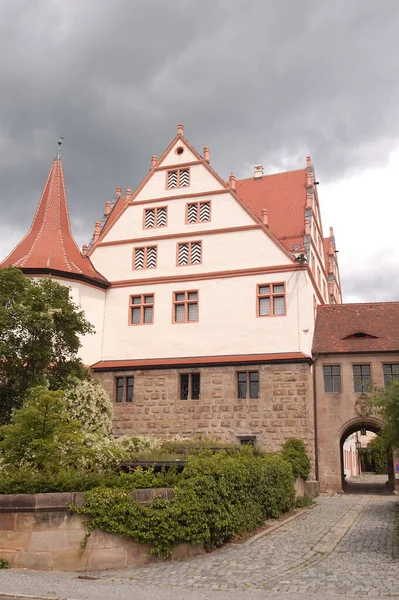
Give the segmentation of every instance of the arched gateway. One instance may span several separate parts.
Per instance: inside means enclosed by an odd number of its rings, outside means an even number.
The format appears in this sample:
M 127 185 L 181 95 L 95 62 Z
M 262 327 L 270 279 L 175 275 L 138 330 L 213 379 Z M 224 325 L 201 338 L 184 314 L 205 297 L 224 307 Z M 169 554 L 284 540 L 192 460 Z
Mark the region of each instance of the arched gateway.
M 320 482 L 320 491 L 325 492 L 335 492 L 344 489 L 343 443 L 349 435 L 362 429 L 378 433 L 382 424 L 378 416 L 372 413 L 367 402 L 367 397 L 372 386 L 382 387 L 398 377 L 399 369 L 399 302 L 394 303 L 346 304 L 319 307 L 316 323 L 313 353 L 315 361 L 314 374 L 316 453 L 316 475 Z M 399 479 L 394 478 L 392 460 L 390 466 L 389 480 L 392 486 L 399 488 Z

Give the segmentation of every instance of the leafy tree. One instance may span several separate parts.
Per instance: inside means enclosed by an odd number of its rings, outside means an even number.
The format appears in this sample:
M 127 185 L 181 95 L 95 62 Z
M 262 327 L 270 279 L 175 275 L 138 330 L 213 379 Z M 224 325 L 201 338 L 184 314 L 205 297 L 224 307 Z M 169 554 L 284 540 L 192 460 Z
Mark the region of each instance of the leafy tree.
M 28 388 L 49 383 L 51 389 L 64 387 L 66 378 L 73 376 L 83 379 L 86 374 L 86 369 L 77 354 L 81 344 L 78 336 L 93 332 L 93 328 L 85 318 L 83 311 L 69 298 L 69 289 L 47 278 L 36 281 L 27 277 L 17 268 L 11 267 L 0 271 L 0 423 L 8 422 L 13 409 L 21 406 Z
M 62 391 L 51 391 L 42 386 L 29 390 L 24 407 L 13 412 L 11 423 L 0 428 L 0 434 L 3 439 L 0 444 L 3 456 L 3 462 L 5 466 L 14 468 L 27 467 L 41 471 L 48 470 L 56 471 L 61 465 L 70 466 L 75 464 L 77 455 L 81 453 L 82 441 L 81 428 L 78 422 L 70 420 L 64 403 L 62 399 Z
M 379 415 L 383 422 L 383 426 L 380 435 L 381 440 L 380 445 L 389 448 L 399 448 L 399 381 L 393 381 L 391 384 L 380 389 L 374 390 L 369 401 L 375 412 Z

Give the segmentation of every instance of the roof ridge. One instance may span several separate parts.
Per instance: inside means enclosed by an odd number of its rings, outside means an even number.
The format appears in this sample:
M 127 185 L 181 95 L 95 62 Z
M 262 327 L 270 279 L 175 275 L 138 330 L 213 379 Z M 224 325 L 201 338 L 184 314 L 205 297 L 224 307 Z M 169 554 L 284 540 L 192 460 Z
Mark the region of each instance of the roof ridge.
M 393 305 L 399 305 L 399 301 L 378 301 L 374 302 L 370 301 L 366 301 L 362 302 L 350 303 L 330 304 L 320 305 L 319 304 L 318 309 L 330 309 L 339 307 L 340 308 L 344 308 L 356 306 L 379 305 L 383 305 L 385 306 L 390 304 Z
M 271 177 L 278 175 L 289 174 L 293 173 L 306 172 L 306 167 L 302 169 L 295 169 L 287 171 L 282 171 L 271 173 L 265 174 L 261 177 L 257 179 L 252 176 L 253 177 L 246 177 L 244 178 L 236 179 L 236 182 L 241 181 L 246 181 L 250 180 L 257 181 L 261 181 L 266 178 Z

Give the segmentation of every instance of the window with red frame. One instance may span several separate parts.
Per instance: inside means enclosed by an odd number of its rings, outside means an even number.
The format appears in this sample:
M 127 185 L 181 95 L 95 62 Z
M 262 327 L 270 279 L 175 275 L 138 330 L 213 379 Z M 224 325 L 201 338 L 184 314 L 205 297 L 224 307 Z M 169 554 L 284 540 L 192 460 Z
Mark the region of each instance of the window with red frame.
M 173 299 L 173 319 L 174 323 L 181 323 L 194 322 L 198 321 L 198 290 L 192 290 L 190 291 L 174 292 Z
M 154 294 L 142 294 L 138 295 L 130 296 L 130 324 L 134 325 L 151 324 L 153 323 L 154 311 Z
M 167 176 L 166 185 L 167 189 L 181 188 L 185 187 L 189 187 L 190 183 L 190 169 L 186 168 L 181 168 L 183 169 L 178 169 L 167 171 Z
M 177 256 L 177 265 L 182 266 L 200 264 L 202 261 L 202 241 L 194 241 L 190 242 L 178 243 Z
M 257 286 L 257 311 L 259 317 L 285 315 L 286 313 L 285 284 L 283 283 L 271 283 L 269 284 L 262 284 Z
M 186 217 L 187 223 L 196 223 L 207 222 L 211 220 L 211 201 L 201 201 L 199 202 L 188 203 L 186 206 Z
M 156 268 L 157 264 L 157 246 L 149 246 L 147 247 L 142 247 L 134 248 L 134 252 L 133 265 L 134 269 L 138 270 L 143 269 L 149 269 Z

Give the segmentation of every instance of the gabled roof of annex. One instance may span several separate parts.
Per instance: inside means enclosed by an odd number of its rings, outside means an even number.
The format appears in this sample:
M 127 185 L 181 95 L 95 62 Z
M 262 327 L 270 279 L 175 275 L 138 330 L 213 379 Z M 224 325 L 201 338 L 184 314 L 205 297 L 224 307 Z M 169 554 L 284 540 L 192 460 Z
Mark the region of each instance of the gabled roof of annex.
M 399 352 L 399 302 L 376 302 L 372 303 L 355 303 L 324 305 L 318 306 L 313 345 L 313 354 L 336 353 L 389 352 Z

